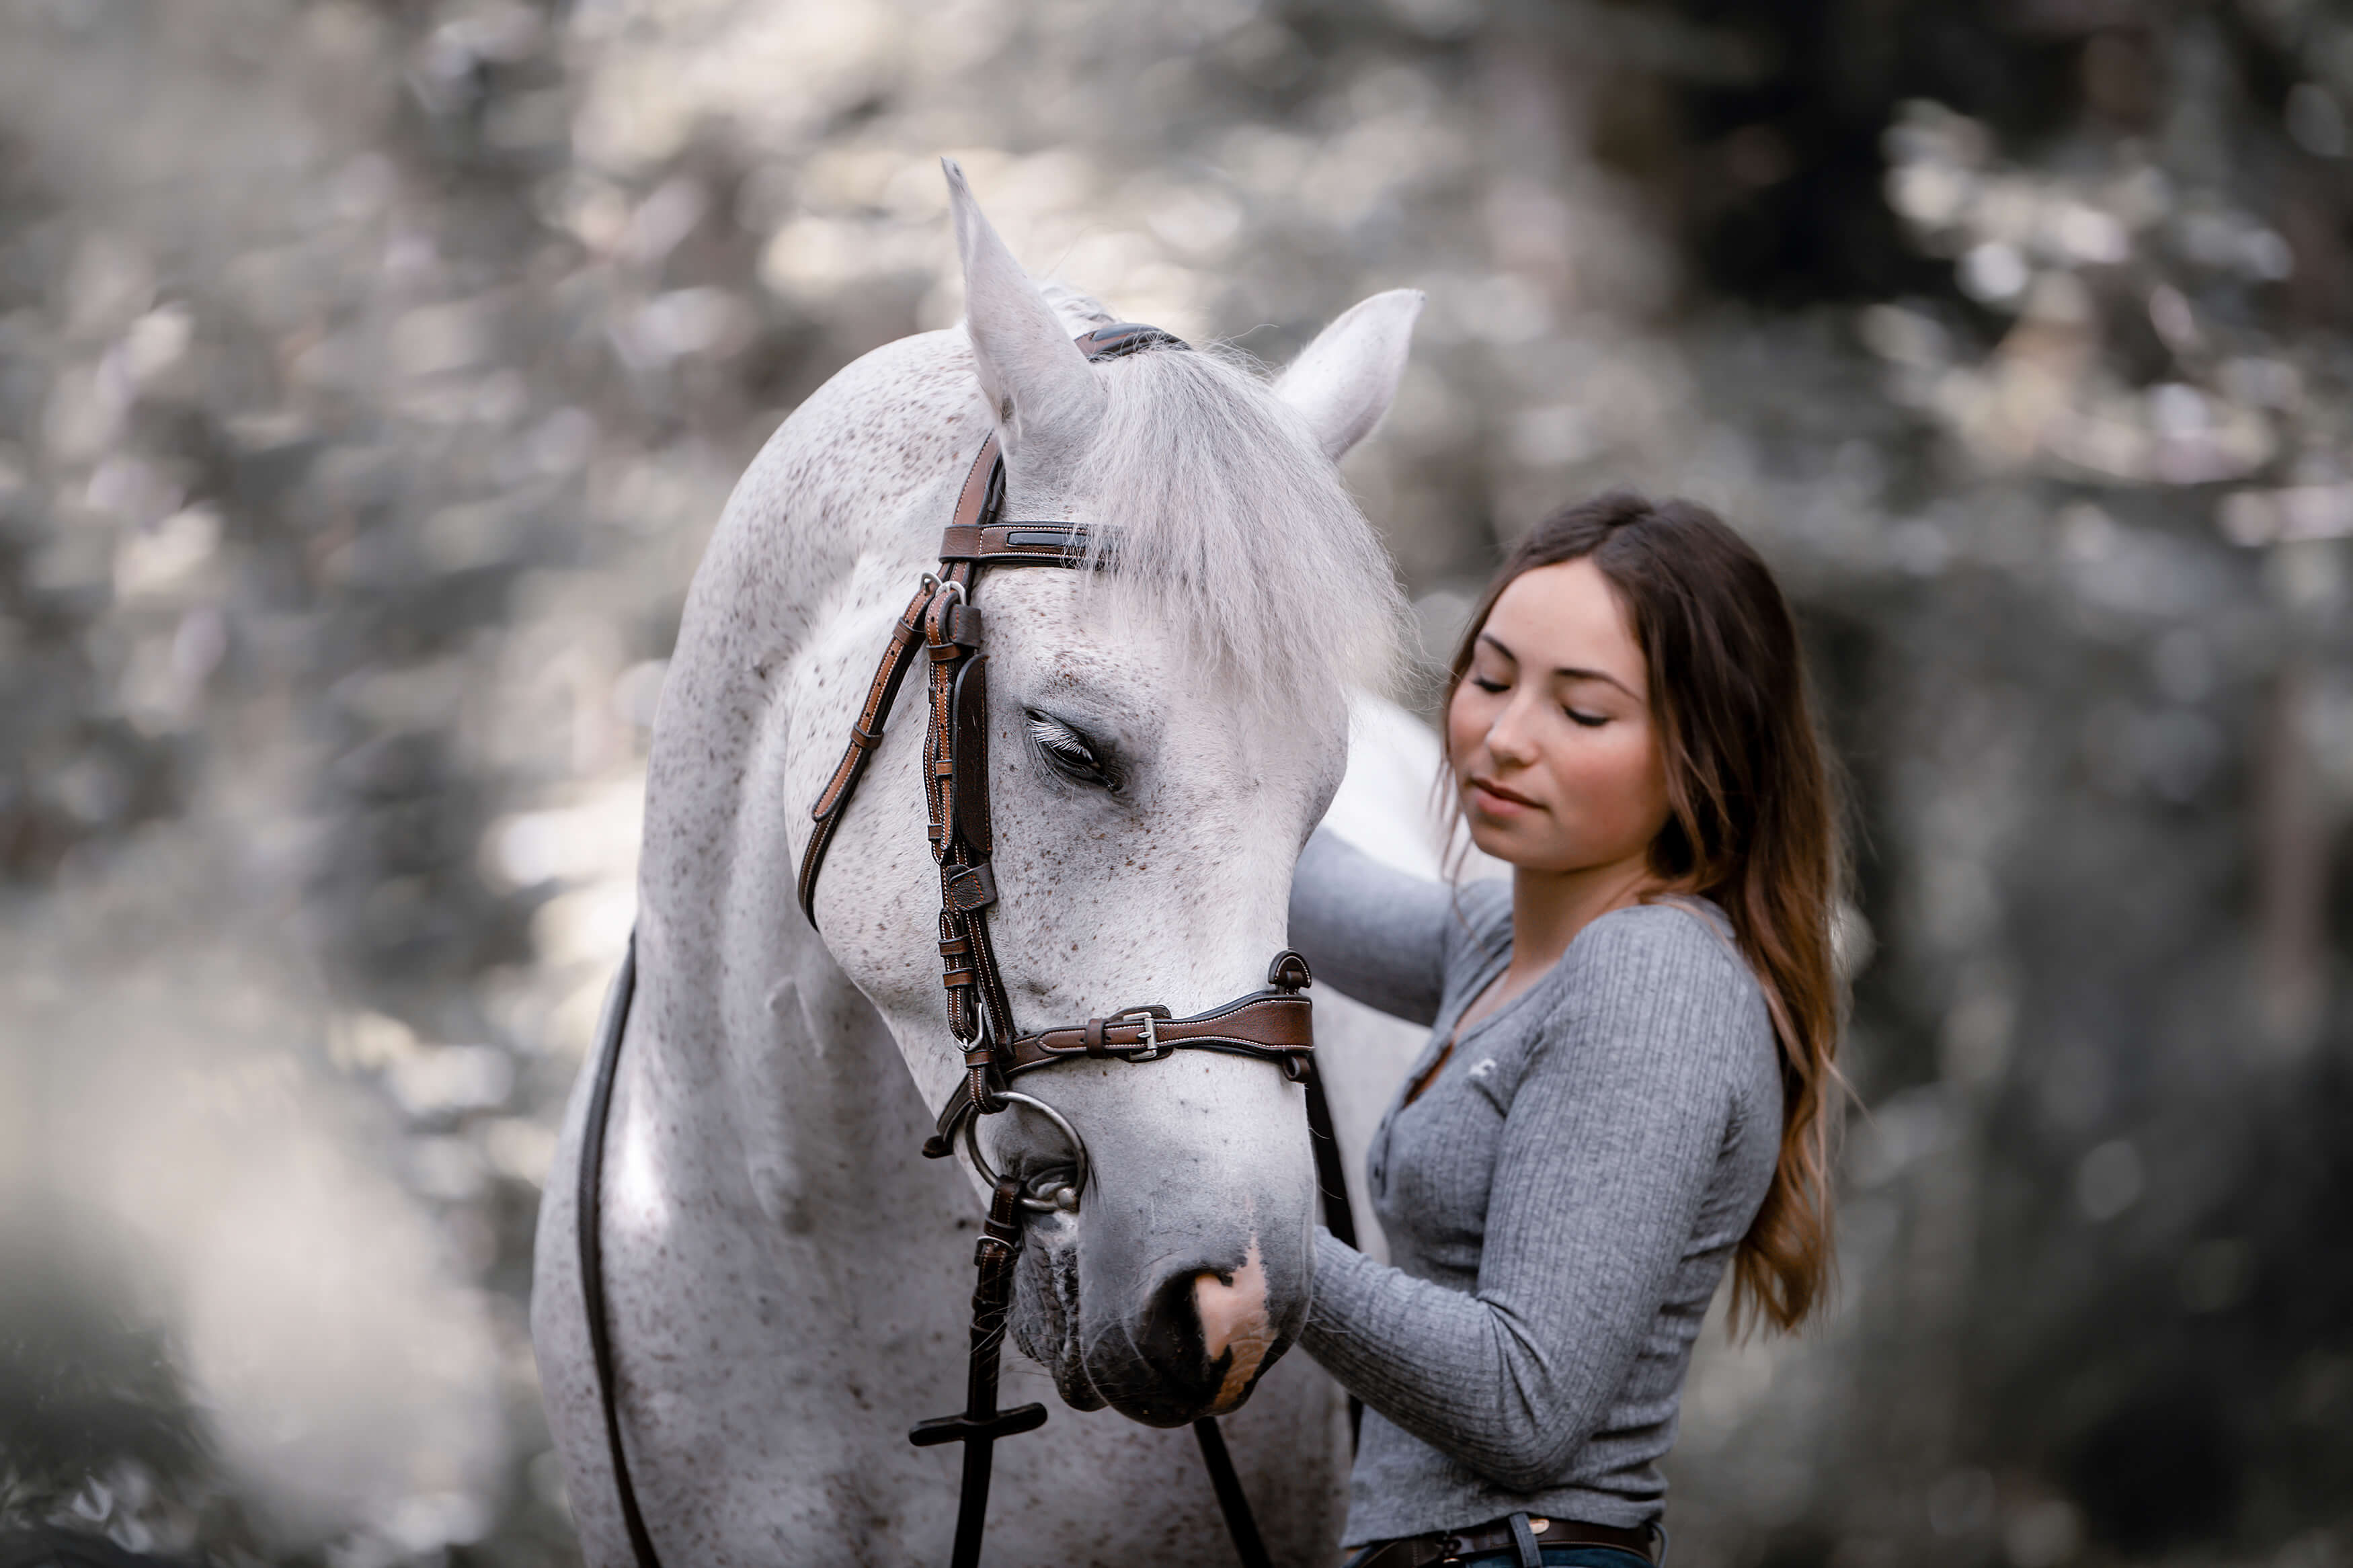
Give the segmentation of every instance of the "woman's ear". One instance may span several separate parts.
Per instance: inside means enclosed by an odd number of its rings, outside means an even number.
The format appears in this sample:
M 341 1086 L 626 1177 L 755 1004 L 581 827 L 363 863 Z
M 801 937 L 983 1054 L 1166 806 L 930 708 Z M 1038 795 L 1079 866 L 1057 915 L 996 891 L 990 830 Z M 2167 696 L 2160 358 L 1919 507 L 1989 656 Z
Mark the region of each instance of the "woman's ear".
M 957 163 L 943 158 L 965 284 L 967 327 L 973 342 L 976 377 L 997 421 L 1001 447 L 1009 464 L 1018 462 L 1029 478 L 1062 471 L 1092 443 L 1102 420 L 1106 394 L 1069 331 L 983 215 Z
M 1335 462 L 1375 427 L 1393 400 L 1406 363 L 1412 328 L 1426 297 L 1418 289 L 1395 289 L 1366 298 L 1330 323 L 1277 381 L 1275 393 L 1305 416 L 1324 453 Z

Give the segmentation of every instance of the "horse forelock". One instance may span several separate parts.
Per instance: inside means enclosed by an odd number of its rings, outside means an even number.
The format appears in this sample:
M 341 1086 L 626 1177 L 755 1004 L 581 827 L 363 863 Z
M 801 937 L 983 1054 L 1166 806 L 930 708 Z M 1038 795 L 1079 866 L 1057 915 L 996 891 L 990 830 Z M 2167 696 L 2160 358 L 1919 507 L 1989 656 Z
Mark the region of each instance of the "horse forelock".
M 1311 711 L 1335 712 L 1348 688 L 1387 690 L 1398 671 L 1404 605 L 1384 548 L 1303 423 L 1238 350 L 1216 344 L 1190 351 L 1152 350 L 1099 364 L 1108 395 L 1103 425 L 1070 487 L 1101 514 L 1084 520 L 1110 525 L 1091 548 L 1110 570 L 1082 574 L 1082 592 L 1117 616 L 1149 614 L 1164 618 L 1191 684 L 1213 687 L 1274 723 L 1286 724 Z

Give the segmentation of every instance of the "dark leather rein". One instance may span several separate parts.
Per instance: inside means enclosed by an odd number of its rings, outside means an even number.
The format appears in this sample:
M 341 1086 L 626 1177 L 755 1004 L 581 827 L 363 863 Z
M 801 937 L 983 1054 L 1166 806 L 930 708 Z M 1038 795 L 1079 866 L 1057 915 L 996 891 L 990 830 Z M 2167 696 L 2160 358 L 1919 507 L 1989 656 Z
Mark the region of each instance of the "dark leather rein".
M 996 1439 L 1036 1429 L 1047 1417 L 1042 1404 L 997 1411 L 998 1364 L 1019 1248 L 1021 1210 L 1076 1209 L 1090 1174 L 1078 1131 L 1048 1105 L 1008 1088 L 1013 1078 L 1069 1059 L 1156 1061 L 1179 1049 L 1214 1050 L 1269 1059 L 1303 1087 L 1324 1224 L 1340 1241 L 1356 1243 L 1328 1103 L 1314 1067 L 1308 966 L 1294 952 L 1275 955 L 1265 989 L 1180 1020 L 1158 1005 L 1134 1007 L 1078 1026 L 1019 1034 L 991 940 L 987 912 L 997 902 L 987 769 L 987 657 L 975 591 L 985 570 L 1025 565 L 1070 569 L 1113 563 L 1087 524 L 1003 521 L 1004 468 L 993 434 L 975 457 L 942 542 L 939 571 L 927 574 L 896 624 L 841 758 L 812 811 L 815 826 L 798 868 L 798 901 L 814 927 L 818 877 L 846 806 L 882 737 L 882 727 L 921 645 L 929 657 L 928 720 L 923 761 L 930 839 L 941 874 L 939 935 L 949 1021 L 966 1070 L 922 1150 L 928 1158 L 948 1156 L 962 1128 L 978 1170 L 994 1186 L 978 1247 L 965 1412 L 920 1423 L 909 1435 L 914 1445 L 965 1444 L 952 1568 L 977 1568 Z M 623 1447 L 601 1263 L 601 1169 L 610 1098 L 635 984 L 634 939 L 606 1011 L 581 1152 L 576 1205 L 581 1277 L 597 1391 L 624 1522 L 638 1568 L 660 1568 L 632 1485 Z M 1076 1170 L 1069 1182 L 1032 1194 L 1014 1173 L 992 1173 L 979 1154 L 976 1121 L 1017 1102 L 1050 1117 L 1071 1143 Z M 1192 1424 L 1214 1489 L 1243 1568 L 1267 1568 L 1268 1557 L 1215 1418 Z M 1076 341 L 1091 360 L 1186 344 L 1155 328 L 1125 323 L 1097 329 Z

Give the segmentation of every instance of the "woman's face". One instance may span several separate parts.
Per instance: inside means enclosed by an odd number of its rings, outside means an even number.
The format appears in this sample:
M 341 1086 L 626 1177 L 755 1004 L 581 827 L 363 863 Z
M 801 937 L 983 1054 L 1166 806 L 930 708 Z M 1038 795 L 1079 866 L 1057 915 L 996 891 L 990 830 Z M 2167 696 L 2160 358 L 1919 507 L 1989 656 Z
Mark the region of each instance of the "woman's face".
M 1525 870 L 1567 874 L 1623 866 L 1639 871 L 1668 816 L 1663 760 L 1649 702 L 1647 664 L 1617 595 L 1589 557 L 1525 571 L 1507 586 L 1493 608 L 1447 713 L 1448 749 L 1472 837 L 1481 849 Z

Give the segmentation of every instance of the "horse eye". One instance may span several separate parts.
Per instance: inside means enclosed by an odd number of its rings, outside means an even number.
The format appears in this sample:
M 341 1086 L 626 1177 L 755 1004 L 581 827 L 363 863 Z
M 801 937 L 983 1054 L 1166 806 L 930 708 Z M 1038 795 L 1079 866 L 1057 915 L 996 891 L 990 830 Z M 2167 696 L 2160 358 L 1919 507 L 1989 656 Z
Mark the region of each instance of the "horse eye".
M 1056 772 L 1072 782 L 1116 792 L 1121 784 L 1092 742 L 1071 726 L 1049 715 L 1031 710 L 1026 714 L 1029 736 L 1043 758 Z

